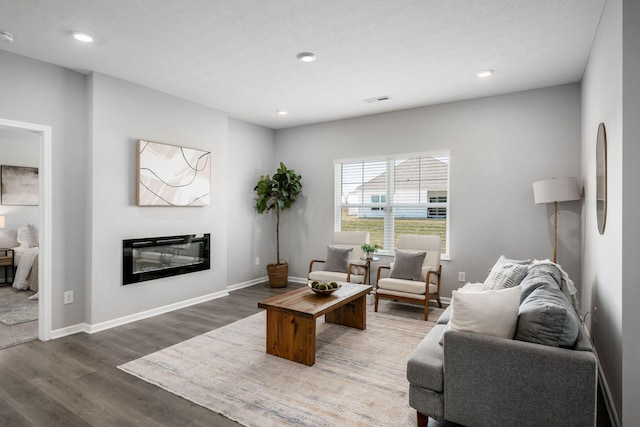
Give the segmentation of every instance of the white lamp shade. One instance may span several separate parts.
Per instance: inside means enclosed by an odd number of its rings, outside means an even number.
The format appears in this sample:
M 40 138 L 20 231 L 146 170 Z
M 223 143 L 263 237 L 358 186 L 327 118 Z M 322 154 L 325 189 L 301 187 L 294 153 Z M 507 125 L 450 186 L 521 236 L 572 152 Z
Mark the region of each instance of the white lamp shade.
M 577 183 L 576 178 L 572 177 L 570 178 L 555 178 L 539 181 L 533 183 L 534 199 L 535 204 L 558 202 L 577 200 L 581 199 Z
M 4 216 L 0 216 L 0 228 L 5 228 L 5 218 Z

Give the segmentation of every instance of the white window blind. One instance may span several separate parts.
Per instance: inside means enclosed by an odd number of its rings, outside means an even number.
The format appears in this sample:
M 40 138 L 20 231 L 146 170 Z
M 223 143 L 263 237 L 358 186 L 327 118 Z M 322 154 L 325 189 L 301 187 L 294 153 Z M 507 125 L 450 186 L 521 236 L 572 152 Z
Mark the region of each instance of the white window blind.
M 398 234 L 414 234 L 439 235 L 443 242 L 442 252 L 447 255 L 449 251 L 448 233 L 449 225 L 449 170 L 450 156 L 448 152 L 438 152 L 394 156 L 384 159 L 364 160 L 354 159 L 335 162 L 335 229 L 339 231 L 344 230 L 370 231 L 371 243 L 379 244 L 386 252 L 394 250 Z

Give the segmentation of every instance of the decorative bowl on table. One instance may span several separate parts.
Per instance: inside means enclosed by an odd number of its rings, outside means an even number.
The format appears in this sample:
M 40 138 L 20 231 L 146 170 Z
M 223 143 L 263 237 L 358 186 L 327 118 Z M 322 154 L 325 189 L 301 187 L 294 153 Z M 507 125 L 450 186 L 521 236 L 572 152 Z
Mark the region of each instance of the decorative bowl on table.
M 340 283 L 334 282 L 325 282 L 313 281 L 308 283 L 308 285 L 312 291 L 319 295 L 323 296 L 331 294 L 341 287 Z

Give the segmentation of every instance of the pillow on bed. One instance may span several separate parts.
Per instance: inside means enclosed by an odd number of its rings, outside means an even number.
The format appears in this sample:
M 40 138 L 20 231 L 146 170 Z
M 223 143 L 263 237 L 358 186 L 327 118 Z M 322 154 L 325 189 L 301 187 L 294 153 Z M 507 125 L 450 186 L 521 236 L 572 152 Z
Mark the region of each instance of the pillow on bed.
M 29 245 L 31 246 L 29 247 L 34 247 L 38 246 L 38 239 L 37 230 L 33 224 L 29 224 L 28 227 L 28 232 L 30 241 Z
M 17 241 L 20 246 L 33 247 L 38 246 L 37 232 L 34 225 L 30 223 L 30 225 L 18 228 L 17 233 Z

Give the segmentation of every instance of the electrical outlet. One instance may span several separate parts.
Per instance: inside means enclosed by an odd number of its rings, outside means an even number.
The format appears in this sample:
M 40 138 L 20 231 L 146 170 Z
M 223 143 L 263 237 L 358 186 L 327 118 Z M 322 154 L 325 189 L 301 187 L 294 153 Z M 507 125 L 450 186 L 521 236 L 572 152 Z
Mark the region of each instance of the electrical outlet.
M 255 266 L 259 266 L 260 264 L 260 259 L 261 258 L 257 257 L 255 259 Z
M 69 304 L 73 303 L 74 299 L 73 295 L 73 291 L 65 291 L 64 294 L 64 304 Z
M 465 272 L 458 272 L 458 281 L 461 282 L 465 282 L 466 280 L 466 276 Z

